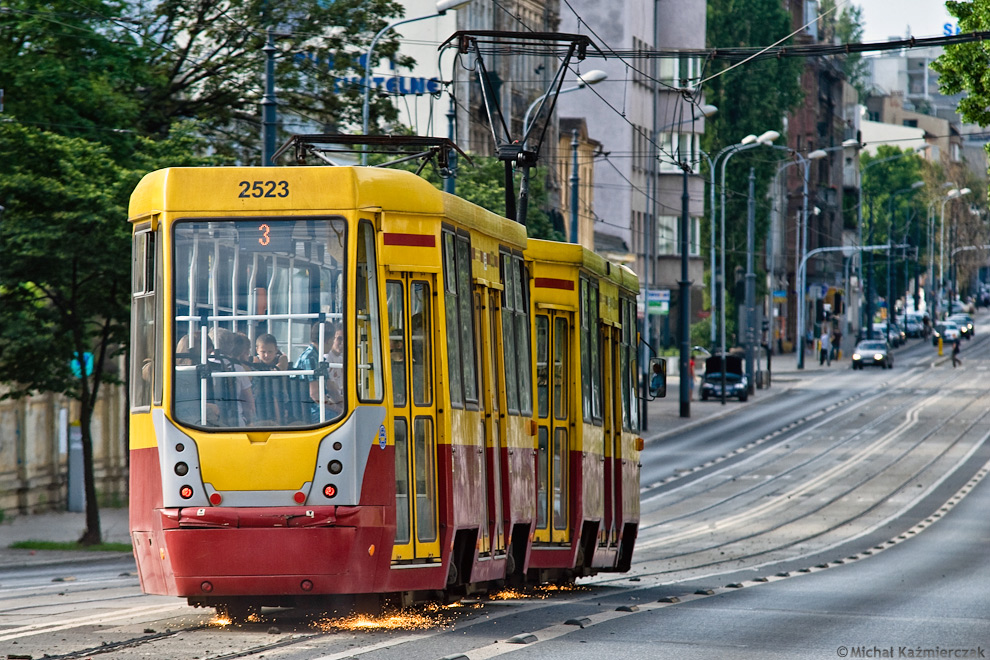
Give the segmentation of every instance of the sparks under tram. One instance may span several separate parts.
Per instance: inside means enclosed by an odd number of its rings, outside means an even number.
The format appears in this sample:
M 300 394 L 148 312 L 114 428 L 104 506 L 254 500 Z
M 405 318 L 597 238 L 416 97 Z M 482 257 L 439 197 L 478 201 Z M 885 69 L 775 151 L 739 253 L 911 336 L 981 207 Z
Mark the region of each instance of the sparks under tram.
M 527 239 L 524 227 L 440 191 L 411 173 L 359 167 L 289 167 L 281 168 L 173 168 L 147 174 L 132 195 L 133 254 L 130 443 L 130 528 L 142 589 L 149 593 L 174 595 L 238 618 L 263 605 L 301 605 L 320 598 L 392 595 L 400 601 L 470 592 L 504 581 L 556 581 L 629 568 L 639 521 L 639 412 L 637 392 L 636 279 L 632 272 L 576 245 Z

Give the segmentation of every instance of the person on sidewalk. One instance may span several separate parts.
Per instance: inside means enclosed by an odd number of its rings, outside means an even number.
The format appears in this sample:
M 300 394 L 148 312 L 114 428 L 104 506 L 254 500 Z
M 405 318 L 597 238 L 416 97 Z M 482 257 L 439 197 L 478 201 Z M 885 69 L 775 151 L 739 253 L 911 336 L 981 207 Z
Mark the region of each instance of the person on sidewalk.
M 951 352 L 953 367 L 955 368 L 957 365 L 961 365 L 961 361 L 958 357 L 961 349 L 960 343 L 960 339 L 957 338 L 953 345 L 952 354 Z
M 826 328 L 822 333 L 820 339 L 820 365 L 827 363 L 830 367 L 831 357 L 831 347 L 830 334 Z

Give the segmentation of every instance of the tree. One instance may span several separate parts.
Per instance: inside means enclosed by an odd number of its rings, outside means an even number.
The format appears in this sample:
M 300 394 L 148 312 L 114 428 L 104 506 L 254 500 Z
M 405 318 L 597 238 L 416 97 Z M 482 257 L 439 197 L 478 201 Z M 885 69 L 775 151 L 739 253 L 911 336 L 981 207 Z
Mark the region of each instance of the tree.
M 0 76 L 4 90 L 4 115 L 16 117 L 35 126 L 65 135 L 103 142 L 120 155 L 128 153 L 133 144 L 133 130 L 141 112 L 141 102 L 133 91 L 148 85 L 142 52 L 133 36 L 103 17 L 120 15 L 124 4 L 115 0 L 53 0 L 43 3 L 32 0 L 10 0 L 0 12 Z
M 232 3 L 221 0 L 165 0 L 156 4 L 131 0 L 12 0 L 0 14 L 0 80 L 4 81 L 6 113 L 55 133 L 83 137 L 110 145 L 114 158 L 125 161 L 138 136 L 166 139 L 175 123 L 195 119 L 214 151 L 248 162 L 260 160 L 260 104 L 264 91 L 266 29 L 276 33 L 276 87 L 282 119 L 302 129 L 294 132 L 329 132 L 339 127 L 360 125 L 363 86 L 342 81 L 363 79 L 363 57 L 374 34 L 404 10 L 396 0 L 300 0 L 289 4 L 260 0 Z M 414 63 L 408 57 L 398 57 L 399 35 L 388 31 L 376 46 L 376 57 L 393 57 L 404 67 Z M 372 95 L 371 117 L 394 121 L 397 113 L 391 103 Z
M 345 125 L 359 125 L 363 87 L 359 84 L 340 84 L 347 76 L 363 78 L 363 57 L 374 34 L 393 18 L 402 15 L 402 6 L 394 0 L 301 0 L 291 3 L 276 3 L 264 0 L 231 3 L 224 0 L 167 0 L 157 3 L 133 2 L 137 33 L 147 55 L 153 83 L 139 95 L 143 109 L 140 126 L 144 135 L 165 136 L 176 119 L 194 118 L 201 122 L 215 149 L 247 161 L 256 160 L 260 128 L 259 106 L 264 91 L 263 78 L 266 29 L 272 29 L 276 35 L 276 87 L 281 115 L 308 128 L 294 132 L 332 132 Z M 390 31 L 376 45 L 375 57 L 392 57 L 398 52 L 399 37 Z M 394 106 L 372 95 L 372 117 L 395 118 Z M 413 61 L 400 57 L 397 63 L 408 66 Z
M 821 0 L 819 12 L 825 15 L 822 38 L 822 42 L 846 44 L 862 42 L 864 31 L 862 8 L 855 5 L 845 5 L 836 11 L 836 0 Z M 865 99 L 868 94 L 869 70 L 862 53 L 849 53 L 838 57 L 842 69 L 847 79 L 856 89 L 860 99 Z
M 103 384 L 121 382 L 113 367 L 114 359 L 126 350 L 130 285 L 130 236 L 125 202 L 144 170 L 155 168 L 162 159 L 176 165 L 200 162 L 190 155 L 195 141 L 185 133 L 157 143 L 138 138 L 133 159 L 141 169 L 131 170 L 116 164 L 107 146 L 77 138 L 71 138 L 5 121 L 0 124 L 0 200 L 6 208 L 0 227 L 0 374 L 0 381 L 11 386 L 4 398 L 18 398 L 38 392 L 58 392 L 78 401 L 83 450 L 87 524 L 80 543 L 93 544 L 102 541 L 95 484 L 90 421 Z M 87 355 L 92 355 L 92 372 L 77 367 L 85 364 Z
M 710 70 L 704 72 L 705 77 L 718 75 L 707 83 L 704 90 L 706 102 L 719 107 L 718 113 L 707 119 L 702 144 L 706 152 L 713 155 L 726 146 L 738 142 L 748 134 L 760 134 L 768 130 L 783 131 L 783 118 L 802 99 L 799 78 L 804 66 L 803 61 L 795 57 L 754 61 L 731 69 L 727 62 L 714 61 Z M 707 41 L 709 47 L 767 46 L 785 37 L 792 31 L 789 13 L 783 9 L 779 0 L 710 0 L 707 9 Z M 745 266 L 746 246 L 746 196 L 749 166 L 756 168 L 756 200 L 765 199 L 768 186 L 777 165 L 763 149 L 752 149 L 734 156 L 726 175 L 726 278 L 731 292 L 731 278 L 736 268 Z M 757 212 L 756 233 L 758 245 L 767 234 L 769 227 L 767 214 Z M 708 244 L 710 228 L 708 223 L 702 223 L 702 244 Z M 727 309 L 727 320 L 733 318 L 732 309 Z M 731 307 L 733 301 L 727 300 L 727 308 Z
M 930 65 L 939 75 L 939 87 L 943 94 L 950 95 L 966 92 L 965 96 L 958 102 L 957 110 L 965 121 L 983 126 L 990 124 L 990 79 L 986 76 L 990 55 L 990 44 L 984 40 L 975 42 L 946 46 L 943 54 Z M 959 28 L 963 32 L 985 31 L 990 29 L 990 6 L 981 2 L 963 2 L 956 0 L 948 0 L 945 4 L 948 12 L 958 19 Z

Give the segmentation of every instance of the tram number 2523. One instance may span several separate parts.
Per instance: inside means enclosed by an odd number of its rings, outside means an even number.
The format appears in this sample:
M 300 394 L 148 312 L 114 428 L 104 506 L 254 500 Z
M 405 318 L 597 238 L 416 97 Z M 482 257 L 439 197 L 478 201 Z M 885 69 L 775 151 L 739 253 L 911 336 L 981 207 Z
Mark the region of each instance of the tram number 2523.
M 288 181 L 241 181 L 237 184 L 240 188 L 239 198 L 284 198 L 289 196 L 289 190 Z

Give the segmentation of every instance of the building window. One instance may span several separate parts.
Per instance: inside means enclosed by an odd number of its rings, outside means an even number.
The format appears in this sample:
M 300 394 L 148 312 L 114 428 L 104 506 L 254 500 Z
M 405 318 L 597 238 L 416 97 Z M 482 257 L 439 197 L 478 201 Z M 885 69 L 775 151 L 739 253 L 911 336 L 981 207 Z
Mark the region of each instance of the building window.
M 657 256 L 675 256 L 680 254 L 680 216 L 663 215 L 658 217 L 657 228 Z M 689 221 L 689 256 L 700 256 L 700 219 L 692 217 Z
M 695 172 L 699 161 L 700 135 L 693 133 L 665 133 L 660 136 L 659 146 L 661 151 L 660 164 L 660 173 L 682 173 L 680 163 L 688 163 Z
M 665 58 L 660 60 L 660 80 L 662 84 L 691 90 L 698 79 L 700 79 L 701 62 L 697 57 L 685 56 Z

